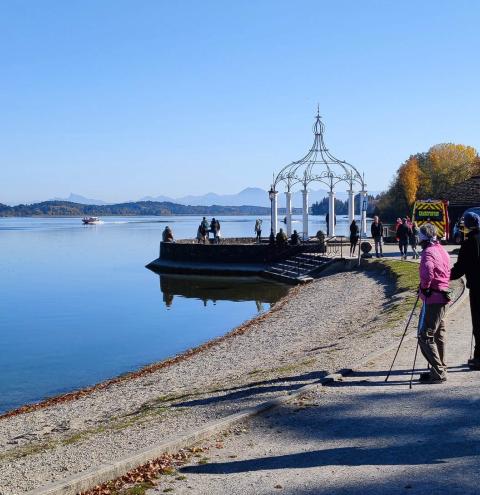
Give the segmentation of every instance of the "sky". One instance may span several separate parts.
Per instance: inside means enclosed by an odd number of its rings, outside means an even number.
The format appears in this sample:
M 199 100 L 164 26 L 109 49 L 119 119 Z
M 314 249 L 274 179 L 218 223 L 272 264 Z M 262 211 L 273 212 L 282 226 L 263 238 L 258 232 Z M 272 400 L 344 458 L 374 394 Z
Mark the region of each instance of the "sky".
M 22 0 L 0 0 L 0 203 L 14 204 L 67 196 L 72 192 L 112 202 L 138 199 L 142 196 L 235 193 L 248 186 L 268 189 L 274 171 L 306 154 L 313 141 L 312 126 L 318 103 L 326 127 L 325 139 L 331 153 L 364 171 L 369 191 L 385 189 L 399 165 L 414 153 L 425 151 L 438 142 L 464 143 L 480 149 L 479 117 L 480 51 L 480 3 L 474 1 L 306 0 L 209 1 L 125 0 L 40 1 Z

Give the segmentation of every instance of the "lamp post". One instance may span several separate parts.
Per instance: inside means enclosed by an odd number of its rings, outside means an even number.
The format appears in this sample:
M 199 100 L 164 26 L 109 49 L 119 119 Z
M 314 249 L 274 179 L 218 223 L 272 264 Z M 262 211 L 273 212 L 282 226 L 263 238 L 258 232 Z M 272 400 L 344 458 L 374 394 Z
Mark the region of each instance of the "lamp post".
M 309 213 L 308 200 L 308 191 L 306 185 L 302 191 L 303 205 L 302 211 L 303 209 L 303 240 L 307 241 L 309 239 L 308 224 Z
M 353 223 L 352 222 L 355 218 L 355 193 L 353 189 L 353 171 L 350 176 L 349 185 L 350 187 L 348 191 L 348 214 L 349 224 Z
M 367 237 L 367 221 L 366 216 L 368 203 L 367 192 L 363 187 L 361 192 L 360 190 L 360 194 L 361 202 L 360 201 L 361 209 L 361 233 L 363 237 Z
M 271 231 L 275 236 L 277 232 L 277 225 L 278 221 L 277 214 L 277 197 L 278 191 L 274 190 L 274 186 L 273 183 L 268 193 L 269 194 L 269 198 L 271 202 Z
M 292 204 L 291 200 L 292 196 L 290 189 L 289 189 L 285 192 L 286 200 L 286 219 L 287 235 L 289 239 L 292 234 Z

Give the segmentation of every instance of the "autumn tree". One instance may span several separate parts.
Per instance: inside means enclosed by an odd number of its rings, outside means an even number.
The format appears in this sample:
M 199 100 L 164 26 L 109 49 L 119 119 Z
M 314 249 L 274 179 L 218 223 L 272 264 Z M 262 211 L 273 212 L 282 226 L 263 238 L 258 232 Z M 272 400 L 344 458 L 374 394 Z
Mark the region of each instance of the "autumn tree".
M 408 206 L 412 206 L 416 199 L 419 186 L 420 172 L 419 162 L 417 156 L 412 156 L 398 169 L 398 178 L 399 186 L 402 188 L 405 199 Z
M 443 143 L 431 147 L 428 152 L 427 163 L 428 171 L 430 172 L 432 184 L 431 189 L 431 195 L 436 198 L 449 190 L 452 186 L 469 178 L 476 173 L 478 154 L 475 148 L 459 144 L 447 143 Z
M 441 198 L 454 185 L 480 173 L 480 158 L 475 148 L 461 144 L 443 143 L 431 147 L 427 152 L 420 153 L 413 155 L 399 167 L 387 191 L 381 194 L 377 203 L 376 212 L 389 220 L 405 215 L 410 209 L 416 199 Z

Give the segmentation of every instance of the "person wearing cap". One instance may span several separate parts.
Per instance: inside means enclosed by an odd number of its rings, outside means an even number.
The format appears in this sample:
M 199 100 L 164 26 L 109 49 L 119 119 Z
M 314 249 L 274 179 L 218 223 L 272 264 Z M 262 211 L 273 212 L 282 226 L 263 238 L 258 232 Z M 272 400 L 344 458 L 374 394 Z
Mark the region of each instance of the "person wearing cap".
M 457 261 L 452 268 L 450 276 L 452 280 L 457 279 L 465 275 L 467 288 L 469 288 L 469 293 L 473 335 L 475 340 L 475 348 L 473 358 L 468 361 L 469 366 L 473 369 L 480 370 L 480 217 L 476 214 L 471 212 L 467 212 L 464 217 L 464 224 L 469 230 L 467 235 L 460 248 Z
M 447 252 L 437 240 L 436 229 L 432 224 L 425 224 L 420 228 L 419 237 L 420 244 L 423 250 L 421 254 L 419 271 L 420 277 L 420 296 L 424 305 L 424 313 L 419 330 L 418 341 L 421 351 L 431 367 L 430 372 L 420 374 L 420 382 L 427 383 L 441 383 L 447 380 L 447 367 L 445 361 L 445 340 L 446 332 L 444 318 L 449 299 L 446 295 L 449 289 L 450 271 L 450 260 Z

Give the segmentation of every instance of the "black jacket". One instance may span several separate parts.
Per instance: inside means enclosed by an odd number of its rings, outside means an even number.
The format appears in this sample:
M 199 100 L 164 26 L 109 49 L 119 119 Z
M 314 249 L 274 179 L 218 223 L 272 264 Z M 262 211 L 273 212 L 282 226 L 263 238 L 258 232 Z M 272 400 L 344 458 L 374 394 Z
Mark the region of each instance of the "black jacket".
M 371 234 L 373 238 L 378 238 L 383 236 L 383 225 L 380 221 L 378 224 L 375 224 L 374 221 L 371 225 Z
M 350 225 L 350 238 L 360 237 L 359 236 L 359 226 L 355 224 L 354 225 Z
M 398 228 L 396 233 L 399 240 L 400 241 L 407 243 L 409 240 L 411 234 L 411 230 L 409 226 L 405 224 L 401 224 Z
M 451 279 L 457 279 L 464 275 L 466 276 L 467 283 L 467 287 L 473 289 L 480 290 L 480 233 L 478 229 L 468 232 L 466 238 L 460 248 L 458 259 L 451 271 Z

